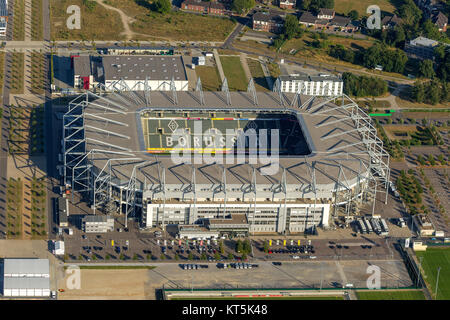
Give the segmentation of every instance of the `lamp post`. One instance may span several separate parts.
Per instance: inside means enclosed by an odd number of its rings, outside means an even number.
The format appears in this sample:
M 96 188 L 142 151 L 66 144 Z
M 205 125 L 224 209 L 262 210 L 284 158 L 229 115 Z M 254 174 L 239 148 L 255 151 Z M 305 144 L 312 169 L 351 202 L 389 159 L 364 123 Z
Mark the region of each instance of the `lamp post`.
M 438 267 L 436 283 L 435 296 L 436 300 L 437 298 L 438 286 L 439 280 L 439 276 L 441 268 L 442 267 Z

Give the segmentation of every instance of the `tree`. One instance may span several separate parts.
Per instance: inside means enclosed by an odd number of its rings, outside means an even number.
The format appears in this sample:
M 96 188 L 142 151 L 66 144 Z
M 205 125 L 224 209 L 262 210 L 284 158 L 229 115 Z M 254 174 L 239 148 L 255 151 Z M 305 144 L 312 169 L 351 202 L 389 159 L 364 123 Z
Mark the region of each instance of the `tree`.
M 269 246 L 267 240 L 264 241 L 263 249 L 265 253 L 268 253 L 269 249 Z
M 242 260 L 245 260 L 243 261 L 247 260 L 247 254 L 244 252 L 242 255 Z
M 170 0 L 156 0 L 154 3 L 154 10 L 160 13 L 165 14 L 171 11 L 171 4 Z
M 219 252 L 217 250 L 214 254 L 214 259 L 216 260 L 220 260 L 221 256 Z
M 241 240 L 237 240 L 236 247 L 236 252 L 239 253 L 243 252 L 243 245 Z
M 233 0 L 232 8 L 235 12 L 239 13 L 243 13 L 243 12 L 252 8 L 255 6 L 255 0 Z
M 224 254 L 224 246 L 223 241 L 220 241 L 219 246 L 220 254 Z
M 419 62 L 419 75 L 426 78 L 432 78 L 435 74 L 435 72 L 433 66 L 433 61 L 428 59 L 424 60 Z
M 296 16 L 290 14 L 286 16 L 286 17 L 284 25 L 284 32 L 283 32 L 286 38 L 286 39 L 290 40 L 291 39 L 298 33 L 299 29 L 299 22 Z
M 234 259 L 234 255 L 231 253 L 229 253 L 228 256 L 228 260 L 233 260 Z
M 161 260 L 165 260 L 166 256 L 162 253 L 161 252 L 160 258 Z
M 194 258 L 192 253 L 190 252 L 188 256 L 188 260 L 193 260 L 193 258 Z
M 352 10 L 348 13 L 348 17 L 349 17 L 353 20 L 358 20 L 359 16 L 358 11 L 354 10 Z
M 248 253 L 252 252 L 251 251 L 251 244 L 249 240 L 247 239 L 246 239 L 243 244 L 243 252 Z
M 202 253 L 200 258 L 202 259 L 200 260 L 206 260 L 207 258 L 206 253 L 204 252 Z
M 179 259 L 179 255 L 177 254 L 175 254 L 174 258 L 177 262 Z
M 430 164 L 434 166 L 436 163 L 433 155 L 431 153 L 428 157 L 428 159 L 427 159 L 430 163 Z

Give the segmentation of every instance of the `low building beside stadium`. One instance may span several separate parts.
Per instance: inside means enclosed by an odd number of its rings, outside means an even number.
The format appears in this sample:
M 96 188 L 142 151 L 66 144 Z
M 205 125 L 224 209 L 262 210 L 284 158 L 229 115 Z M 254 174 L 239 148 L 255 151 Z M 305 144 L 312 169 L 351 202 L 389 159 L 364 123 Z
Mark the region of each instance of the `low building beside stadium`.
M 73 57 L 74 84 L 74 88 L 80 90 L 91 90 L 101 87 L 108 91 L 121 90 L 141 91 L 145 90 L 145 84 L 152 91 L 170 91 L 172 82 L 176 91 L 188 91 L 188 80 L 182 56 L 122 55 L 108 55 L 104 56 L 79 56 Z
M 281 91 L 286 92 L 295 93 L 299 91 L 302 95 L 323 96 L 341 96 L 343 93 L 343 80 L 339 77 L 328 75 L 324 75 L 312 76 L 304 74 L 294 74 L 290 75 L 282 75 L 279 77 L 281 84 Z

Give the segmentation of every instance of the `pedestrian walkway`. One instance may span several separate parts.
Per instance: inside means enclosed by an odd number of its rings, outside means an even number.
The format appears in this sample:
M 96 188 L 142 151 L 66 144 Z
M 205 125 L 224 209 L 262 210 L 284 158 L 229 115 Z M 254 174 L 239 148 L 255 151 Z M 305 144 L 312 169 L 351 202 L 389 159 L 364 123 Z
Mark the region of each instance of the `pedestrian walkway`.
M 213 52 L 217 67 L 221 80 L 222 83 L 225 77 L 223 69 L 217 49 L 214 49 Z
M 247 62 L 247 54 L 241 52 L 240 57 L 241 64 L 243 68 L 247 79 L 253 78 Z
M 269 90 L 272 90 L 273 88 L 273 83 L 271 75 L 265 62 L 262 56 L 259 56 L 260 63 L 265 77 L 268 85 Z

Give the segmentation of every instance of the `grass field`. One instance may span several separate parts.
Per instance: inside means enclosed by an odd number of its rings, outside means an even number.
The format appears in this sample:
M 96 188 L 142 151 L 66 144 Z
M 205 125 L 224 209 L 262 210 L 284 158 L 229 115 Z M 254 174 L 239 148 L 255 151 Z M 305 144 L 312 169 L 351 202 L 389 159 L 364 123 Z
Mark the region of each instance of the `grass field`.
M 216 67 L 208 66 L 196 66 L 195 71 L 198 77 L 202 78 L 201 79 L 202 85 L 203 90 L 210 91 L 215 91 L 220 90 L 221 84 L 220 76 L 218 71 Z
M 357 10 L 360 17 L 365 15 L 367 16 L 366 10 L 368 6 L 373 5 L 378 5 L 382 11 L 390 12 L 393 13 L 396 8 L 392 5 L 392 1 L 386 0 L 360 0 L 356 1 L 350 0 L 334 0 L 335 5 L 334 7 L 337 13 L 346 14 L 352 10 Z
M 32 0 L 32 19 L 31 23 L 32 25 L 31 32 L 32 40 L 38 41 L 43 40 L 43 0 Z
M 1 95 L 3 91 L 4 79 L 4 62 L 5 54 L 4 52 L 0 52 L 0 95 Z
M 245 73 L 243 68 L 241 64 L 240 57 L 236 56 L 221 56 L 220 58 L 224 72 L 226 79 L 227 77 L 228 84 L 230 91 L 246 91 L 248 85 Z
M 52 40 L 82 40 L 86 41 L 95 40 L 123 40 L 124 36 L 120 34 L 124 31 L 119 14 L 110 10 L 108 10 L 98 4 L 91 10 L 86 8 L 82 0 L 50 0 L 51 10 L 51 36 Z M 78 5 L 81 9 L 81 30 L 69 30 L 66 25 L 66 21 L 69 16 L 66 12 L 67 8 L 71 5 Z
M 209 16 L 205 16 L 182 12 L 173 12 L 163 15 L 152 11 L 149 6 L 144 4 L 144 1 L 134 0 L 107 0 L 106 3 L 119 9 L 134 20 L 130 26 L 133 31 L 141 35 L 146 35 L 154 40 L 161 40 L 200 41 L 223 41 L 233 28 L 235 24 L 229 19 Z
M 255 85 L 256 91 L 267 91 L 269 90 L 268 86 L 261 64 L 258 60 L 251 59 L 247 59 L 247 63 L 249 67 L 252 76 L 255 82 Z
M 288 296 L 284 297 L 180 297 L 170 298 L 170 300 L 344 300 L 343 296 Z
M 356 293 L 358 300 L 425 300 L 423 292 L 418 290 L 414 290 L 384 291 L 380 291 L 357 291 Z
M 11 73 L 10 71 L 11 76 L 10 83 L 11 88 L 10 93 L 13 94 L 23 94 L 24 88 L 24 53 L 22 52 L 13 52 L 12 54 Z
M 7 185 L 7 208 L 6 212 L 7 216 L 7 239 L 20 239 L 22 228 L 22 207 L 23 187 L 23 183 L 20 178 L 17 179 L 9 178 Z
M 14 2 L 13 17 L 13 40 L 18 41 L 24 41 L 25 35 L 25 4 L 24 0 L 15 0 Z
M 450 300 L 450 248 L 427 248 L 427 250 L 423 252 L 416 252 L 417 258 L 423 257 L 422 264 L 422 268 L 425 274 L 424 278 L 432 292 L 431 293 L 435 299 L 440 300 Z M 438 291 L 436 296 L 434 296 L 436 288 L 436 282 L 438 267 L 441 267 L 439 278 Z

